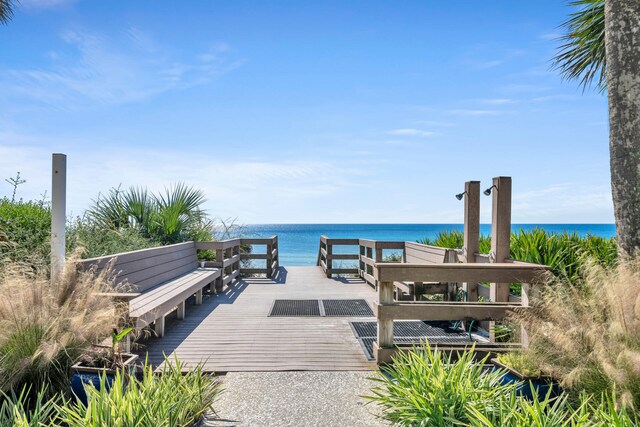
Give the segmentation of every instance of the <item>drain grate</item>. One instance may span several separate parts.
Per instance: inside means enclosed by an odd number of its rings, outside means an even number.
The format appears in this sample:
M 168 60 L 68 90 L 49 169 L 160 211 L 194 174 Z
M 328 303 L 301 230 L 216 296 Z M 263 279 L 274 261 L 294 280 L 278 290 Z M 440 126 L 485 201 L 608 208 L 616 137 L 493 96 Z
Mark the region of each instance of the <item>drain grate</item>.
M 270 313 L 269 316 L 320 316 L 320 308 L 318 300 L 275 300 Z
M 468 343 L 473 342 L 465 332 L 461 330 L 452 328 L 450 322 L 402 321 L 394 321 L 394 343 L 414 343 L 418 344 L 426 339 L 433 343 Z M 377 338 L 377 322 L 351 322 L 351 324 L 354 334 L 361 344 L 367 358 L 373 361 L 372 347 L 373 343 Z
M 363 317 L 373 317 L 373 312 L 365 299 L 355 299 L 353 300 L 322 300 L 325 316 Z

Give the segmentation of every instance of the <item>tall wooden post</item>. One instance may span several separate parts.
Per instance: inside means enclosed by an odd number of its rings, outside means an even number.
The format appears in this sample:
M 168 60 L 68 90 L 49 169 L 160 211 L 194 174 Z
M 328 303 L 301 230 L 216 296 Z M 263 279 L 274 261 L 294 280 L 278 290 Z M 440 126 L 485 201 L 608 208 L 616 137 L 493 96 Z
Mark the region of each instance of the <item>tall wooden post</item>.
M 475 255 L 479 250 L 480 220 L 480 181 L 466 181 L 464 191 L 465 191 L 464 206 L 464 228 L 463 235 L 464 239 L 463 250 L 463 261 L 466 263 L 475 263 Z M 463 287 L 468 301 L 478 301 L 478 283 L 464 283 Z
M 504 262 L 510 255 L 511 219 L 511 202 L 512 182 L 510 177 L 497 177 L 493 179 L 492 202 L 492 234 L 490 258 L 491 262 L 498 263 Z M 509 283 L 491 283 L 490 299 L 495 302 L 504 302 L 508 301 L 509 295 Z
M 62 278 L 64 273 L 65 253 L 65 244 L 66 234 L 65 230 L 66 220 L 66 154 L 54 153 L 52 156 L 52 189 L 51 196 L 52 198 L 51 211 L 52 220 L 51 225 L 51 276 L 52 284 L 58 284 Z
M 511 204 L 512 182 L 511 177 L 497 177 L 493 179 L 492 200 L 492 234 L 490 258 L 490 262 L 495 263 L 499 263 L 503 262 L 510 257 L 511 215 Z M 509 283 L 491 283 L 490 288 L 490 300 L 493 302 L 509 302 Z M 495 323 L 491 321 L 490 328 L 490 341 L 495 340 L 494 329 Z

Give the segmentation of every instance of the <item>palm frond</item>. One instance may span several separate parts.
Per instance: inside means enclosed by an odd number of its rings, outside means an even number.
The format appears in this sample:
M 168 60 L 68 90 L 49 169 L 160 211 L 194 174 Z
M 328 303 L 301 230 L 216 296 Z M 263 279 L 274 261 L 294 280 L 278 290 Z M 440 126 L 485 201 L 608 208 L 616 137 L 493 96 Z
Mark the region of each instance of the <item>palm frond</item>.
M 16 6 L 16 1 L 12 0 L 0 0 L 0 24 L 8 24 L 12 18 L 14 14 L 15 4 Z
M 607 74 L 605 44 L 605 0 L 572 0 L 569 5 L 580 9 L 570 15 L 567 21 L 563 22 L 562 27 L 567 33 L 560 38 L 562 42 L 554 59 L 553 68 L 560 71 L 564 78 L 571 80 L 578 80 L 584 91 L 595 82 L 601 92 L 606 91 L 607 79 Z

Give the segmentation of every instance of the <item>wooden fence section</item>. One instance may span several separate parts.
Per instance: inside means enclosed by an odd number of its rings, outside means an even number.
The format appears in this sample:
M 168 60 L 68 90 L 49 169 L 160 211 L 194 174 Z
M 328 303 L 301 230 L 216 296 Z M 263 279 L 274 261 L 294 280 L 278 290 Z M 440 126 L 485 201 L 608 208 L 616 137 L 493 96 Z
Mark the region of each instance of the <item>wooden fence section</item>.
M 396 351 L 403 348 L 393 343 L 393 320 L 450 320 L 473 321 L 502 320 L 513 310 L 522 307 L 527 307 L 529 302 L 529 284 L 543 282 L 547 266 L 512 261 L 514 262 L 483 264 L 458 263 L 438 264 L 374 263 L 374 277 L 378 282 L 379 301 L 374 310 L 378 323 L 378 333 L 377 340 L 374 344 L 374 352 L 378 363 L 387 363 Z M 429 301 L 423 302 L 399 302 L 394 300 L 394 285 L 395 281 L 431 282 L 458 282 L 481 283 L 492 282 L 509 283 L 518 282 L 522 283 L 522 294 L 520 302 L 494 302 L 480 303 L 475 301 L 455 302 L 448 301 L 442 302 Z M 521 335 L 522 344 L 526 345 L 526 333 L 522 330 Z
M 358 260 L 359 258 L 358 254 L 354 254 L 334 253 L 334 246 L 359 246 L 359 239 L 329 238 L 326 236 L 321 236 L 318 256 L 317 265 L 321 266 L 327 277 L 330 278 L 334 275 L 347 274 L 359 274 L 359 268 L 352 268 L 334 267 L 333 260 Z
M 208 261 L 207 266 L 222 269 L 222 274 L 215 288 L 220 289 L 231 283 L 241 275 L 256 274 L 264 274 L 270 278 L 275 274 L 279 265 L 278 246 L 278 236 L 273 236 L 269 238 L 242 238 L 213 242 L 196 242 L 197 251 L 210 250 L 215 252 L 215 261 Z M 264 260 L 265 264 L 265 268 L 258 268 L 250 267 L 242 268 L 241 262 L 246 260 Z M 254 253 L 254 246 L 266 246 L 266 251 L 263 253 Z

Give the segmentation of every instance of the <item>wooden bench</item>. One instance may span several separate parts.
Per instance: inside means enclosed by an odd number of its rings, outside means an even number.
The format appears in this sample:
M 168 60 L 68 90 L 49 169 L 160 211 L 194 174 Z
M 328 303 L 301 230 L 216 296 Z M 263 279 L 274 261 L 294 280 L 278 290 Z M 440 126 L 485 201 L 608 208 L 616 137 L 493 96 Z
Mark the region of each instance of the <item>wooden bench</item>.
M 196 251 L 196 246 L 194 242 L 176 244 L 111 255 L 84 260 L 78 263 L 78 267 L 85 270 L 94 267 L 98 273 L 113 261 L 113 269 L 116 276 L 114 292 L 104 294 L 128 302 L 128 317 L 131 325 L 140 330 L 154 322 L 155 333 L 162 338 L 164 334 L 165 316 L 176 309 L 178 319 L 183 319 L 185 315 L 185 301 L 194 294 L 198 305 L 202 303 L 203 288 L 209 286 L 213 290 L 215 280 L 221 277 L 221 270 L 217 268 L 199 268 Z
M 445 300 L 455 300 L 455 290 L 453 284 L 436 282 L 394 282 L 396 297 L 397 301 L 408 300 L 417 301 L 421 295 L 428 294 L 443 294 Z M 453 262 L 457 262 L 457 255 L 456 250 L 436 247 L 412 242 L 405 242 L 405 262 L 415 264 L 439 264 Z

